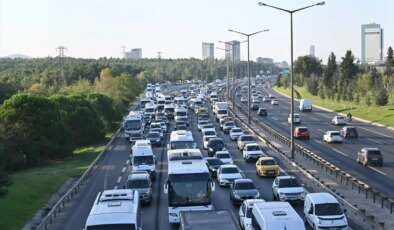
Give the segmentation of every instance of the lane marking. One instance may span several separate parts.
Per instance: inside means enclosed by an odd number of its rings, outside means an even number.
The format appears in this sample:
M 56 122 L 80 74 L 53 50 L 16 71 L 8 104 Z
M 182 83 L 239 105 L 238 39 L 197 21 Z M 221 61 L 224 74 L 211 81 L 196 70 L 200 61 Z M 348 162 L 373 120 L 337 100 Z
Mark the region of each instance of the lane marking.
M 372 139 L 370 138 L 366 138 L 369 140 L 376 143 L 381 144 L 385 144 L 383 143 Z
M 324 133 L 325 133 L 325 131 L 321 129 L 317 129 L 320 131 Z
M 130 160 L 127 160 L 126 163 L 127 166 L 130 162 Z
M 271 117 L 275 120 L 279 120 L 275 117 Z
M 120 182 L 122 178 L 120 175 L 117 180 L 117 183 L 121 183 Z
M 351 144 L 351 142 L 344 139 L 343 138 L 343 142 L 345 142 Z
M 385 175 L 387 174 L 373 167 L 369 166 L 367 167 L 381 174 Z
M 320 120 L 314 117 L 312 117 L 310 118 L 316 121 L 318 121 Z
M 332 118 L 330 116 L 322 114 L 316 113 L 317 115 L 322 116 L 328 118 Z
M 126 167 L 123 167 L 122 172 L 123 174 L 126 170 Z
M 385 137 L 391 138 L 391 136 L 380 133 L 369 129 L 363 127 L 357 126 L 357 127 L 371 132 Z
M 283 125 L 287 126 L 287 123 L 282 122 Z
M 344 156 L 348 156 L 348 155 L 334 148 L 331 149 L 339 153 Z
M 312 138 L 313 140 L 319 143 L 323 143 L 322 142 L 314 138 Z

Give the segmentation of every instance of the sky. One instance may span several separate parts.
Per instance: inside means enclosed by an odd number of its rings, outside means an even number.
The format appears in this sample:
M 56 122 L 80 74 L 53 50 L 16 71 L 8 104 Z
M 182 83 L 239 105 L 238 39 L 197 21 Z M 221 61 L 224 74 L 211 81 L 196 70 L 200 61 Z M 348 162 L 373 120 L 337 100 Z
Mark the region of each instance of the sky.
M 290 17 L 288 13 L 257 5 L 258 0 L 88 0 L 0 0 L 0 57 L 16 53 L 36 57 L 57 56 L 56 47 L 62 45 L 67 48 L 66 56 L 87 58 L 112 57 L 121 57 L 122 45 L 128 50 L 134 48 L 142 48 L 143 57 L 154 58 L 160 50 L 163 58 L 201 58 L 201 42 L 212 42 L 219 47 L 224 47 L 217 41 L 246 40 L 243 36 L 227 31 L 231 29 L 247 33 L 268 29 L 269 31 L 250 37 L 250 56 L 253 61 L 258 57 L 269 57 L 277 61 L 290 61 Z M 394 0 L 326 0 L 325 6 L 317 6 L 294 14 L 294 57 L 309 54 L 309 45 L 315 45 L 316 56 L 325 62 L 331 51 L 341 58 L 350 48 L 358 59 L 360 57 L 361 35 L 361 25 L 374 22 L 380 24 L 384 30 L 384 54 L 389 46 L 394 46 Z M 259 0 L 265 3 L 291 10 L 318 2 L 320 0 Z M 241 47 L 241 59 L 246 60 L 247 56 L 246 42 Z M 215 57 L 224 58 L 224 52 L 216 48 Z

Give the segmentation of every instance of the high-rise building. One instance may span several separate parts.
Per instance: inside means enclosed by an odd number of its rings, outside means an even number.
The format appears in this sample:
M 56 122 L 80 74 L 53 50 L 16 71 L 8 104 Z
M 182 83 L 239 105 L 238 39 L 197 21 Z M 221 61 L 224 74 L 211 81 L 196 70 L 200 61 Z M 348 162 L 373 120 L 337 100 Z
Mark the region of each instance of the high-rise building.
M 364 63 L 375 63 L 383 60 L 383 28 L 381 28 L 379 24 L 373 23 L 369 24 L 367 24 L 361 25 L 361 62 Z
M 203 42 L 202 45 L 202 59 L 214 59 L 214 43 L 207 43 Z
M 140 48 L 134 48 L 136 49 L 131 49 L 131 51 L 129 52 L 125 52 L 125 58 L 130 59 L 141 59 L 142 57 L 142 49 Z
M 274 62 L 275 61 L 271 58 L 267 58 L 259 57 L 256 59 L 256 62 L 266 64 L 273 64 Z
M 225 49 L 231 51 L 226 51 L 226 58 L 230 58 L 230 60 L 232 60 L 232 56 L 234 51 L 234 61 L 236 61 L 236 62 L 240 61 L 240 42 L 235 40 L 232 41 L 230 41 L 226 42 Z M 232 50 L 232 47 L 234 47 L 234 50 Z M 234 44 L 235 45 L 230 45 L 230 44 Z
M 309 54 L 311 57 L 315 57 L 315 47 L 316 46 L 312 45 L 311 44 Z

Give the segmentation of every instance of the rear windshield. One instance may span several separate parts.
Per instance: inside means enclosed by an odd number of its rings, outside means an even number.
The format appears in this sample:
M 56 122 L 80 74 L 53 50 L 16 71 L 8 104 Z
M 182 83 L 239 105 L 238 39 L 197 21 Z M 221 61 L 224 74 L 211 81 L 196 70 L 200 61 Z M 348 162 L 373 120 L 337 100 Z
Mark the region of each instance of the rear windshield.
M 381 152 L 377 150 L 369 150 L 368 153 L 368 155 L 379 156 L 381 155 Z
M 256 187 L 253 183 L 249 182 L 244 182 L 240 183 L 236 183 L 235 185 L 235 189 L 238 190 L 247 190 L 256 189 Z
M 238 133 L 236 132 L 242 132 L 242 130 L 240 129 L 233 129 L 230 131 Z
M 276 165 L 276 164 L 275 160 L 264 160 L 266 161 L 261 161 L 261 165 L 267 166 L 272 165 Z
M 332 131 L 331 136 L 340 136 L 340 133 L 338 132 L 333 132 Z
M 230 155 L 226 153 L 219 153 L 221 154 L 216 154 L 216 157 L 220 159 L 229 158 L 230 158 Z
M 221 173 L 239 173 L 238 168 L 232 167 L 228 168 L 222 168 Z
M 254 138 L 251 136 L 241 136 L 241 141 L 254 141 Z
M 298 131 L 303 132 L 305 132 L 309 130 L 306 128 L 298 128 Z

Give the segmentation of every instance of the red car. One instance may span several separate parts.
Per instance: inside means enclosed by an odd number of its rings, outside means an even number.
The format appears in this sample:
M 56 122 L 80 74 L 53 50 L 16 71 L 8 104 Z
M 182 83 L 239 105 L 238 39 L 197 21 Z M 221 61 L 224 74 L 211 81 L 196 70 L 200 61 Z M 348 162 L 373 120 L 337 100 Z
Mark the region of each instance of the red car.
M 299 138 L 302 139 L 300 138 L 310 139 L 310 135 L 309 131 L 307 127 L 296 127 L 294 131 L 294 136 L 295 138 Z

